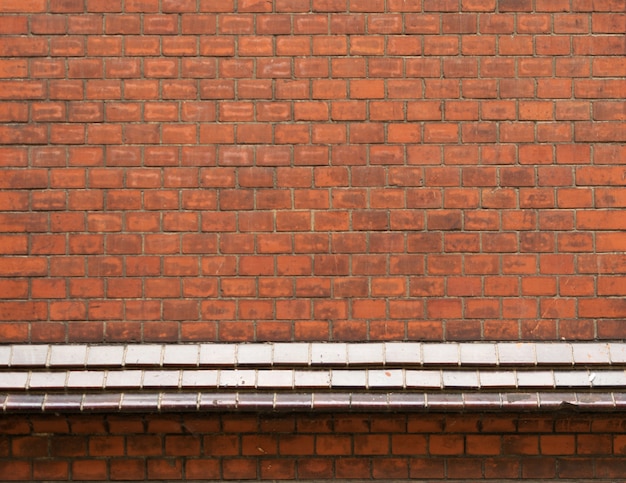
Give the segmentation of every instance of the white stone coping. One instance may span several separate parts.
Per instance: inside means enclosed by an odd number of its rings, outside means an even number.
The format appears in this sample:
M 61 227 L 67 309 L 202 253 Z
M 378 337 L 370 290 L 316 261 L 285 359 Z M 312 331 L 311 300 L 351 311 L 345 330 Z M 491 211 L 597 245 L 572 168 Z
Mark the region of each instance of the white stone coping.
M 499 367 L 578 366 L 611 366 L 626 365 L 626 342 L 449 342 L 441 343 L 419 342 L 377 342 L 367 343 L 323 342 L 301 343 L 275 342 L 271 343 L 218 343 L 94 345 L 84 344 L 17 344 L 0 346 L 0 370 L 11 368 L 53 368 L 62 367 L 81 368 L 174 367 L 307 366 L 315 367 L 368 366 L 398 367 L 417 366 Z
M 536 389 L 549 390 L 626 388 L 626 372 L 623 368 L 606 370 L 583 369 L 577 370 L 519 370 L 497 371 L 486 369 L 477 370 L 443 369 L 311 369 L 197 369 L 155 370 L 145 369 L 76 371 L 72 370 L 42 371 L 19 370 L 0 372 L 0 392 L 15 391 L 109 390 L 116 391 L 138 389 L 194 390 L 202 388 L 216 390 L 248 389 L 253 390 L 307 390 L 311 388 L 333 390 L 350 388 L 364 390 L 388 390 L 392 389 L 419 390 L 437 389 L 442 390 L 523 390 Z
M 464 342 L 282 343 L 226 344 L 222 343 L 94 345 L 85 344 L 57 345 L 0 345 L 0 412 L 8 413 L 29 411 L 44 412 L 245 410 L 255 411 L 332 410 L 439 410 L 443 411 L 558 410 L 573 408 L 581 410 L 626 410 L 626 342 Z

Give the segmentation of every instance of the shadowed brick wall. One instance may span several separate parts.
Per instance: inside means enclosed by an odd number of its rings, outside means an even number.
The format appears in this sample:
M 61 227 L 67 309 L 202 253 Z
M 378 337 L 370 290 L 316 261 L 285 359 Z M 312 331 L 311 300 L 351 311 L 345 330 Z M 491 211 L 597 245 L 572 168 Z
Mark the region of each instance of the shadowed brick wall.
M 538 415 L 380 415 L 360 414 L 262 416 L 241 414 L 231 415 L 128 416 L 50 417 L 35 416 L 30 419 L 0 420 L 0 474 L 15 480 L 131 481 L 136 480 L 286 480 L 369 479 L 388 480 L 409 479 L 424 481 L 448 480 L 541 481 L 551 480 L 612 482 L 626 478 L 624 455 L 626 451 L 626 420 L 623 415 L 591 416 L 568 414 L 558 416 Z
M 618 338 L 625 334 L 621 320 L 626 315 L 625 154 L 625 3 L 621 0 L 4 0 L 0 1 L 0 189 L 0 336 L 4 342 L 139 341 L 575 339 Z

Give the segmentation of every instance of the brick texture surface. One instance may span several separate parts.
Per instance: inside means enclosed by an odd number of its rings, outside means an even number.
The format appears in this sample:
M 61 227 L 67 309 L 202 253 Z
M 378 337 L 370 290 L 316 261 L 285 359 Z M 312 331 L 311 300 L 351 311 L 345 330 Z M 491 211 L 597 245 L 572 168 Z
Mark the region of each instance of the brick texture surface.
M 0 0 L 0 340 L 10 342 L 384 340 L 579 340 L 623 338 L 625 311 L 626 118 L 626 6 L 622 0 L 125 0 Z M 371 471 L 407 473 L 407 464 L 393 461 Z M 175 477 L 183 470 L 160 459 L 146 469 L 166 468 Z M 34 470 L 50 476 L 69 468 L 42 466 Z M 288 473 L 295 468 L 273 466 L 271 471 Z M 85 464 L 85 476 L 97 466 Z
M 281 415 L 225 414 L 221 416 L 192 415 L 98 416 L 20 416 L 0 419 L 0 473 L 3 481 L 72 481 L 239 480 L 246 479 L 279 480 L 298 478 L 304 480 L 442 480 L 543 481 L 548 480 L 613 482 L 626 478 L 626 438 L 623 433 L 626 422 L 624 415 L 480 415 L 420 414 L 398 415 L 387 414 Z

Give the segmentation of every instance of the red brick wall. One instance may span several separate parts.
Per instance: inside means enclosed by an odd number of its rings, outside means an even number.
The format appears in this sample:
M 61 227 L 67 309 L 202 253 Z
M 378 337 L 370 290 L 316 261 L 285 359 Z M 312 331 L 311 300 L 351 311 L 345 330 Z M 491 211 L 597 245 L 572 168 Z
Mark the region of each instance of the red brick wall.
M 0 342 L 65 342 L 331 340 L 582 340 L 623 338 L 626 313 L 626 226 L 625 3 L 619 0 L 0 0 Z M 221 416 L 129 417 L 13 417 L 0 419 L 0 480 L 293 478 L 601 479 L 626 478 L 624 417 L 415 415 Z
M 0 474 L 3 480 L 125 480 L 296 479 L 320 480 L 333 479 L 416 479 L 432 481 L 445 478 L 462 481 L 477 480 L 517 481 L 521 479 L 587 481 L 591 479 L 608 482 L 626 479 L 626 420 L 623 415 L 444 415 L 438 414 L 412 415 L 296 415 L 270 416 L 226 414 L 222 415 L 134 416 L 20 417 L 0 420 Z
M 0 189 L 0 338 L 9 341 L 357 340 L 406 339 L 451 340 L 620 338 L 625 334 L 621 320 L 626 314 L 625 199 L 625 6 L 623 0 L 119 0 L 1 0 L 0 5 Z

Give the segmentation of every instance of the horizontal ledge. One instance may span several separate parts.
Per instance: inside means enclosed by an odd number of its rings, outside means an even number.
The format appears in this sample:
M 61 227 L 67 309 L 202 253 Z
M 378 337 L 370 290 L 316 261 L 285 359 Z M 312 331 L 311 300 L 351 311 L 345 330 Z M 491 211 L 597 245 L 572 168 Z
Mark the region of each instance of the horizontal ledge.
M 204 369 L 194 368 L 177 369 L 169 368 L 68 370 L 64 368 L 51 368 L 38 370 L 22 369 L 0 371 L 0 392 L 40 391 L 44 392 L 97 390 L 118 391 L 138 391 L 149 390 L 158 391 L 243 390 L 274 391 L 297 390 L 394 390 L 498 390 L 502 391 L 608 389 L 626 390 L 626 371 L 623 367 L 550 369 L 533 367 L 524 369 L 443 367 L 438 369 L 414 367 L 406 368 L 387 368 L 383 367 L 353 368 L 303 367 L 295 368 L 239 368 Z
M 480 412 L 559 411 L 569 410 L 582 411 L 626 411 L 626 394 L 607 392 L 570 392 L 527 392 L 503 393 L 457 392 L 443 393 L 391 392 L 387 393 L 317 392 L 288 393 L 256 392 L 252 393 L 236 392 L 213 393 L 199 392 L 167 393 L 160 392 L 144 393 L 133 392 L 125 393 L 41 394 L 0 394 L 0 407 L 3 414 L 20 413 L 85 413 L 104 412 L 113 413 L 158 412 L 236 411 L 273 412 L 312 411 L 428 411 Z
M 15 368 L 65 368 L 180 367 L 313 366 L 317 367 L 368 366 L 404 367 L 409 366 L 517 367 L 552 366 L 626 366 L 626 342 L 449 342 L 443 343 L 421 342 L 373 342 L 369 343 L 317 342 L 307 343 L 301 342 L 269 343 L 236 343 L 158 344 L 92 345 L 84 344 L 10 345 L 0 346 L 0 369 Z

